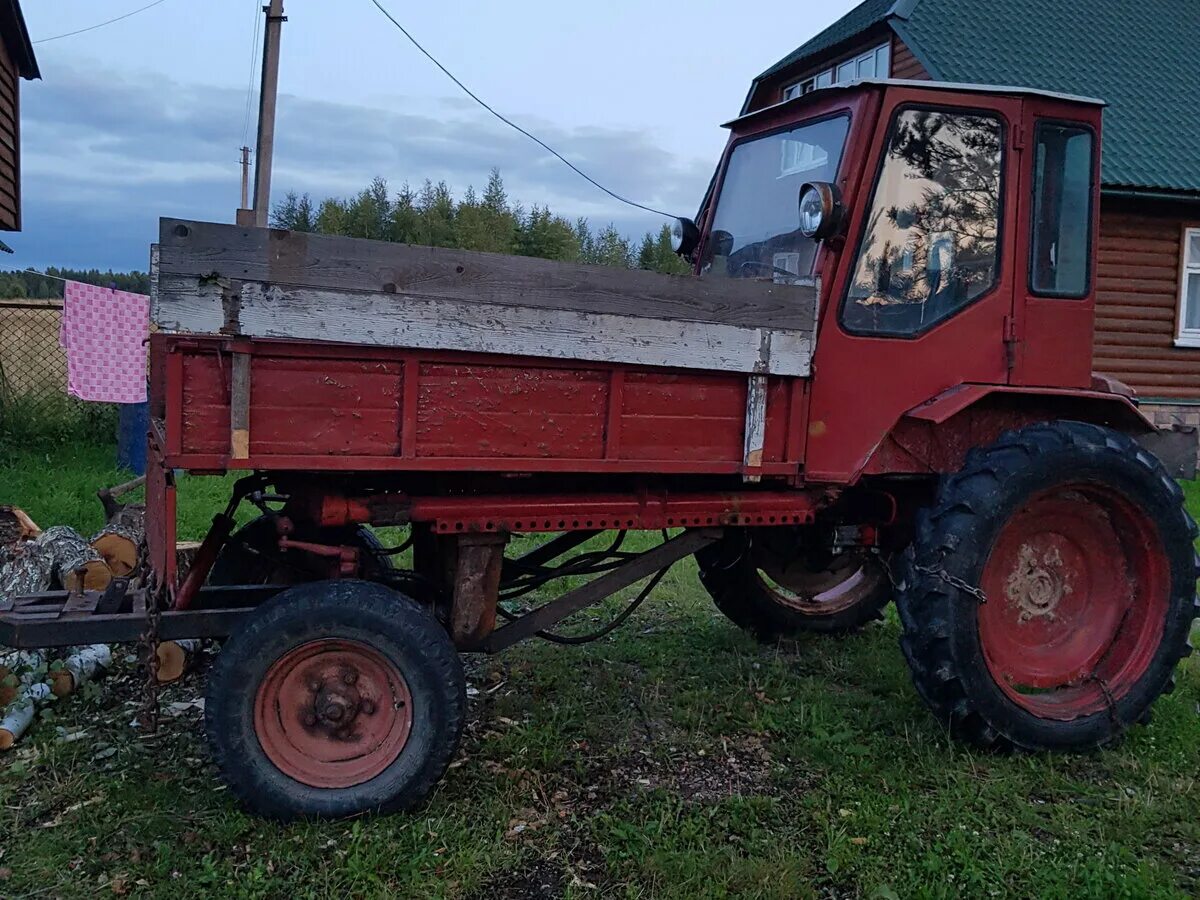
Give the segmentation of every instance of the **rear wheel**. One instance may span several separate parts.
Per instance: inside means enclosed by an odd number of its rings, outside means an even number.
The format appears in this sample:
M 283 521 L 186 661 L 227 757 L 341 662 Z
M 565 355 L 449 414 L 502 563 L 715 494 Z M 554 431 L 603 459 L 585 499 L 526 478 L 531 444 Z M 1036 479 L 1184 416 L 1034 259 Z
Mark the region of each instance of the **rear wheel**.
M 1088 748 L 1112 742 L 1130 724 L 1148 720 L 1150 706 L 1170 687 L 1176 663 L 1190 652 L 1188 637 L 1196 607 L 1195 525 L 1183 508 L 1183 493 L 1157 460 L 1125 435 L 1084 423 L 1060 422 L 1010 432 L 990 447 L 972 451 L 963 470 L 942 480 L 934 506 L 919 517 L 917 537 L 905 559 L 898 605 L 904 627 L 902 643 L 918 692 L 955 734 L 981 745 L 1039 750 Z
M 466 687 L 460 660 L 444 630 L 412 600 L 384 586 L 361 581 L 325 581 L 291 587 L 257 609 L 223 647 L 209 676 L 206 705 L 206 730 L 221 777 L 249 810 L 276 819 L 344 817 L 366 812 L 411 809 L 424 801 L 447 769 L 461 738 Z
M 701 580 L 719 608 L 734 623 L 766 642 L 810 632 L 838 635 L 851 632 L 880 617 L 893 593 L 884 562 L 872 551 L 852 548 L 814 558 L 799 553 L 788 558 L 735 532 L 735 536 L 698 552 Z

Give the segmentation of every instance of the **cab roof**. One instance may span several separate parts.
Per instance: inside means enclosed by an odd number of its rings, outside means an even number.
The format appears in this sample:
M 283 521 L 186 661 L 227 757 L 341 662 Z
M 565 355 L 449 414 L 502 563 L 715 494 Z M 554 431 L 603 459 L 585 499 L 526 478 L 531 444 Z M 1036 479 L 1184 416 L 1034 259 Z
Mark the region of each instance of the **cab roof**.
M 833 91 L 849 91 L 867 87 L 892 87 L 961 93 L 982 93 L 1007 96 L 1029 96 L 1049 99 L 1096 107 L 1106 107 L 1107 102 L 1099 99 L 1019 86 L 1004 86 L 963 83 L 916 81 L 896 79 L 858 79 L 833 85 L 750 112 L 724 123 L 722 127 L 729 128 L 791 105 L 800 106 L 817 96 L 826 97 Z

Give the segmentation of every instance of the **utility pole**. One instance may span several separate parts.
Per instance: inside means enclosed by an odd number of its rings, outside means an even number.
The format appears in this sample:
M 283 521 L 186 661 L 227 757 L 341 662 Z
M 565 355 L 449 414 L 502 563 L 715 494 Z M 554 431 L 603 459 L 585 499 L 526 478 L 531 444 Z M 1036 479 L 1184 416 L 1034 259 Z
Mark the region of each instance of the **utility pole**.
M 241 156 L 241 167 L 242 171 L 241 190 L 241 209 L 245 210 L 249 208 L 249 159 L 250 149 L 247 145 L 240 148 Z
M 265 31 L 257 140 L 255 159 L 255 179 L 253 200 L 254 224 L 259 227 L 267 227 L 270 202 L 270 194 L 280 51 L 281 25 L 286 20 L 283 14 L 283 0 L 270 0 L 269 5 L 263 8 L 267 18 Z

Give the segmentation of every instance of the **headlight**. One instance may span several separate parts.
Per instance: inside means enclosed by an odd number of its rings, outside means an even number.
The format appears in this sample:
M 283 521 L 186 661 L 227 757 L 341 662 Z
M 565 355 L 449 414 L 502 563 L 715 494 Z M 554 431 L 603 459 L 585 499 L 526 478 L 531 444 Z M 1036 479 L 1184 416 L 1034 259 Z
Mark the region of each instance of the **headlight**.
M 827 214 L 826 209 L 820 194 L 815 188 L 810 186 L 801 197 L 799 206 L 800 218 L 799 227 L 804 237 L 815 238 L 820 231 Z
M 678 254 L 683 244 L 684 234 L 682 220 L 676 219 L 673 224 L 671 231 L 671 250 Z
M 692 220 L 684 218 L 678 218 L 673 224 L 671 230 L 671 247 L 673 252 L 683 257 L 689 257 L 699 242 L 699 235 L 698 228 Z
M 840 227 L 843 210 L 839 192 L 835 185 L 825 182 L 805 184 L 801 189 L 799 203 L 799 229 L 804 236 L 811 239 L 824 240 L 834 235 Z

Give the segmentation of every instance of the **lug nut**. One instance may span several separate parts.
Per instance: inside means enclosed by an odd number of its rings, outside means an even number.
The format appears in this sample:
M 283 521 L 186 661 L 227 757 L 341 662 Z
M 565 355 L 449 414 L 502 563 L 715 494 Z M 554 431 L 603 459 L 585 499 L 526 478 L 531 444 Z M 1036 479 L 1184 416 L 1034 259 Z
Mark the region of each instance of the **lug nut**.
M 369 716 L 375 713 L 376 709 L 376 704 L 371 700 L 365 697 L 360 703 L 359 708 L 362 713 Z
M 352 685 L 356 683 L 358 679 L 358 674 L 352 671 L 348 671 L 343 674 L 342 679 L 346 685 Z
M 321 690 L 322 685 L 320 681 L 316 679 L 312 679 L 308 681 L 308 686 L 309 690 L 315 693 Z
M 317 718 L 315 714 L 310 712 L 304 714 L 303 719 L 304 724 L 309 727 L 315 726 L 317 722 Z

